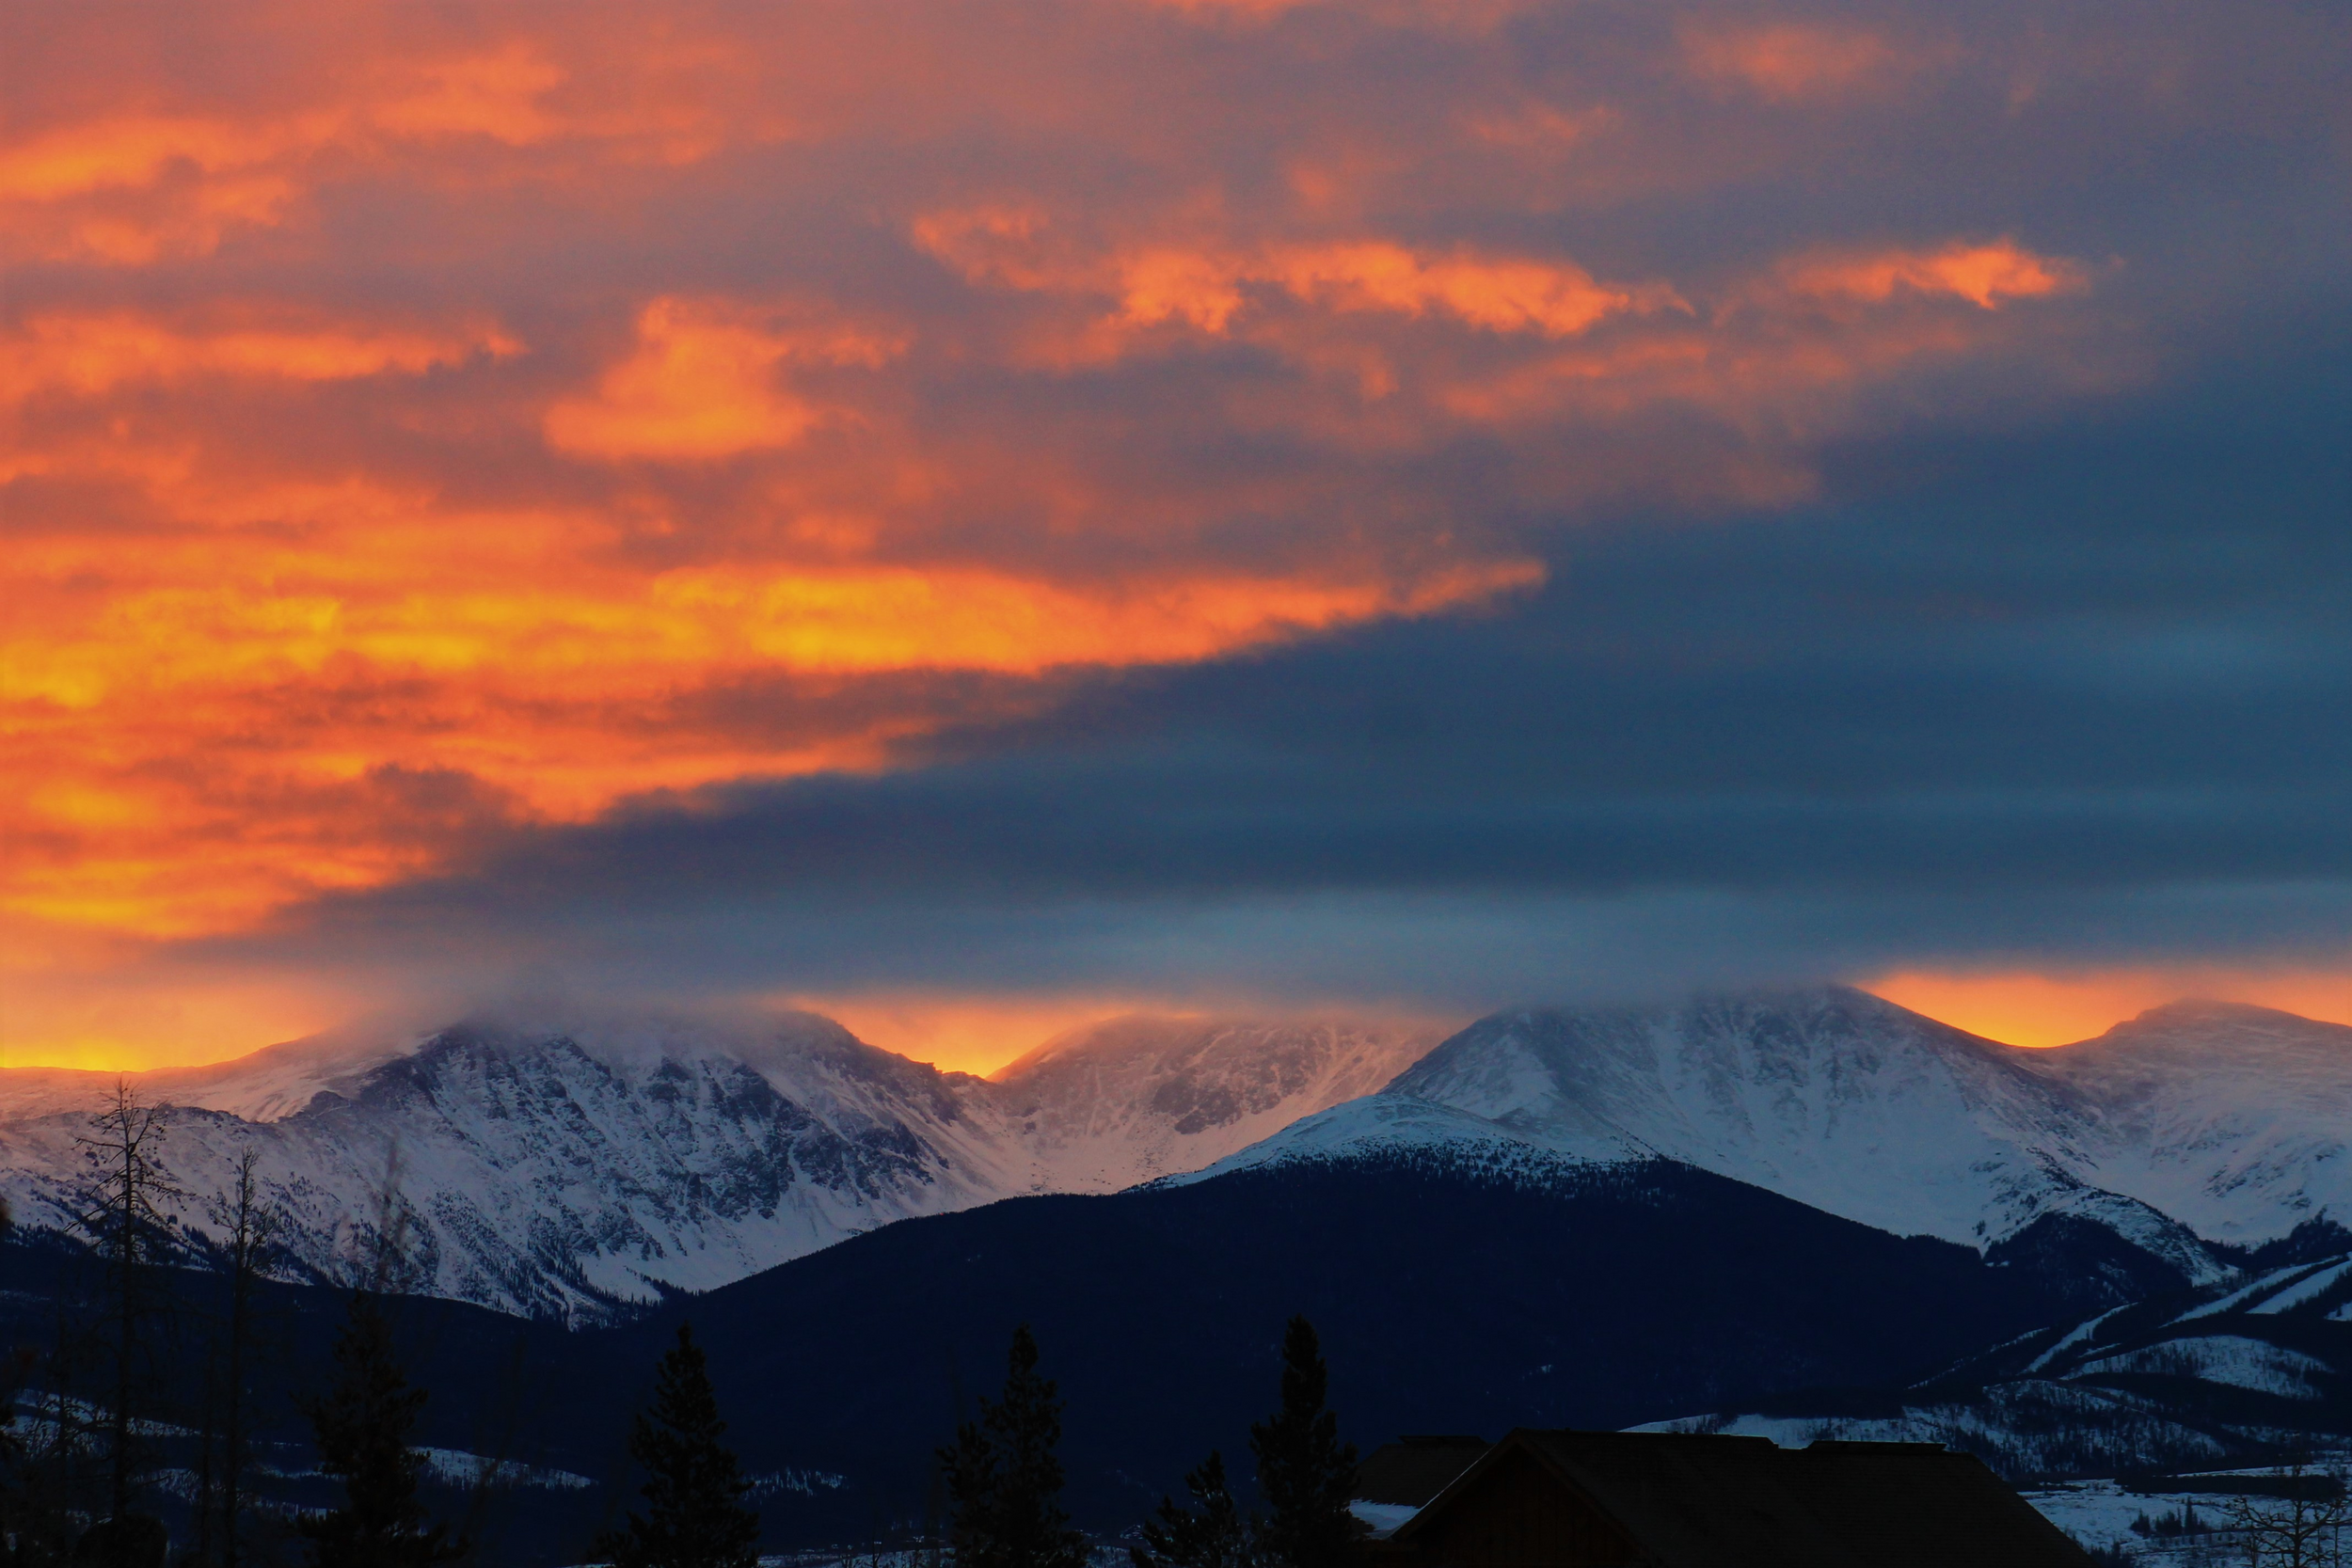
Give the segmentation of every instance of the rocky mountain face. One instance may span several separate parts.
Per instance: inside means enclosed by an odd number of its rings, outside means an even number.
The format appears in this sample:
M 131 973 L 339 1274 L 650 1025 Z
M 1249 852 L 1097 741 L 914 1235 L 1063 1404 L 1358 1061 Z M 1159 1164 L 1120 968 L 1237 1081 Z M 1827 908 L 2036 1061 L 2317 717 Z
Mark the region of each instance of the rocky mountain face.
M 591 1322 L 674 1289 L 706 1291 L 887 1223 L 1036 1191 L 1107 1191 L 1219 1159 L 1291 1118 L 1375 1087 L 1434 1043 L 1434 1037 L 1340 1024 L 1229 1025 L 1190 1021 L 1122 1020 L 1057 1039 L 993 1082 L 934 1069 L 863 1044 L 828 1020 L 799 1014 L 760 1022 L 640 1019 L 553 1026 L 480 1022 L 364 1053 L 288 1045 L 215 1069 L 140 1075 L 144 1097 L 174 1107 L 163 1157 L 183 1196 L 165 1206 L 197 1249 L 219 1229 L 212 1206 L 249 1150 L 267 1198 L 288 1218 L 284 1243 L 294 1272 L 322 1280 L 372 1275 L 394 1259 L 400 1287 L 532 1314 Z M 66 1228 L 79 1202 L 88 1114 L 111 1078 L 34 1069 L 0 1076 L 0 1180 L 28 1225 Z

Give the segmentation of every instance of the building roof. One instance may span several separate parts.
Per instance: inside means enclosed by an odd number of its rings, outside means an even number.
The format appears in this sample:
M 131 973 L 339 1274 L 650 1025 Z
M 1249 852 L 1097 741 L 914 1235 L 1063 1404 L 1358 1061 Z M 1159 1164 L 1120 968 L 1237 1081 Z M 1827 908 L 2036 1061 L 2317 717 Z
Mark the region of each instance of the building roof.
M 1974 1457 L 1931 1444 L 1818 1442 L 1804 1449 L 1783 1449 L 1765 1437 L 1521 1430 L 1511 1433 L 1394 1532 L 1400 1546 L 1474 1492 L 1479 1476 L 1512 1453 L 1529 1453 L 1615 1520 L 1661 1568 L 2085 1568 L 2087 1554 Z
M 1354 1494 L 1355 1499 L 1376 1504 L 1419 1507 L 1428 1502 L 1493 1446 L 1485 1439 L 1474 1435 L 1408 1435 L 1372 1451 L 1359 1462 Z

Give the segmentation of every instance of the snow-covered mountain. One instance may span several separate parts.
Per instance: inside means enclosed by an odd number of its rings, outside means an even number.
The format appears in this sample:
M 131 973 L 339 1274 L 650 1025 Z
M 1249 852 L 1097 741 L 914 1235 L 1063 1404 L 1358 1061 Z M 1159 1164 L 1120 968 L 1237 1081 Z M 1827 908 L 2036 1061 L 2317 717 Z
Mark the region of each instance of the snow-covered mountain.
M 2098 1223 L 2200 1284 L 2228 1276 L 2230 1262 L 2201 1241 L 2263 1242 L 2319 1214 L 2352 1215 L 2352 1029 L 2251 1007 L 2196 1002 L 2157 1009 L 2092 1041 L 2042 1052 L 2013 1048 L 1970 1035 L 1858 990 L 1826 987 L 1693 999 L 1676 1007 L 1514 1011 L 1482 1019 L 1401 1073 L 1382 1098 L 1439 1106 L 1473 1120 L 1437 1120 L 1401 1106 L 1349 1105 L 1302 1121 L 1216 1167 L 1347 1157 L 1355 1148 L 1412 1144 L 1432 1159 L 1455 1140 L 1478 1162 L 1493 1163 L 1497 1139 L 1514 1139 L 1549 1156 L 1598 1163 L 1661 1156 L 1740 1180 L 1883 1229 L 1986 1245 L 2015 1237 L 2049 1214 Z
M 2191 1001 L 2152 1009 L 2091 1040 L 2031 1055 L 2032 1063 L 2097 1106 L 2104 1134 L 2080 1174 L 2103 1186 L 2137 1196 L 2212 1239 L 2244 1243 L 2265 1242 L 2322 1214 L 2352 1224 L 2352 1028 L 2249 1006 Z
M 364 1052 L 295 1043 L 215 1068 L 137 1075 L 144 1098 L 175 1107 L 163 1158 L 185 1197 L 165 1205 L 195 1239 L 216 1231 L 207 1200 L 230 1188 L 238 1157 L 253 1151 L 266 1197 L 288 1218 L 285 1244 L 300 1271 L 330 1279 L 374 1268 L 387 1225 L 397 1234 L 405 1287 L 514 1310 L 590 1318 L 669 1288 L 707 1290 L 897 1219 L 960 1209 L 1026 1191 L 1106 1191 L 1220 1159 L 1290 1118 L 1374 1088 L 1434 1043 L 1434 1037 L 1343 1023 L 1241 1024 L 1124 1019 L 1058 1038 L 992 1081 L 935 1069 L 864 1044 L 826 1019 L 790 1014 L 771 1020 L 607 1019 L 561 1025 L 480 1022 Z M 111 1076 L 21 1069 L 0 1075 L 0 1182 L 29 1225 L 64 1227 L 83 1181 L 80 1137 Z
M 2229 1277 L 2238 1247 L 2280 1237 L 2312 1216 L 2352 1217 L 2352 1029 L 2246 1006 L 2179 1003 L 2074 1046 L 2029 1052 L 1977 1037 L 1857 990 L 1825 987 L 1695 998 L 1677 1006 L 1525 1010 L 1491 1015 L 1437 1046 L 1427 1035 L 1351 1023 L 1119 1019 L 1058 1037 L 988 1080 L 935 1070 L 865 1045 L 821 1018 L 476 1023 L 401 1043 L 282 1046 L 222 1067 L 143 1077 L 148 1097 L 180 1106 L 167 1154 L 194 1233 L 241 1150 L 255 1150 L 270 1194 L 294 1219 L 289 1245 L 309 1270 L 332 1275 L 363 1251 L 393 1162 L 419 1288 L 516 1310 L 576 1313 L 732 1280 L 877 1226 L 1028 1192 L 1112 1192 L 1142 1180 L 1374 1154 L 1547 1183 L 1575 1166 L 1668 1158 L 1898 1234 L 1927 1234 L 1979 1247 L 2075 1244 L 2087 1221 L 2191 1284 Z M 0 1183 L 32 1224 L 62 1224 L 82 1171 L 75 1145 L 103 1077 L 20 1069 L 0 1073 Z M 2108 1256 L 2110 1284 L 2150 1276 Z
M 1041 1172 L 1037 1191 L 1114 1191 L 1153 1177 L 1196 1170 L 1273 1135 L 1301 1117 L 1375 1093 L 1438 1043 L 1435 1033 L 1334 1022 L 1242 1022 L 1129 1016 L 1063 1034 L 993 1075 L 992 1104 L 1017 1123 L 1022 1145 Z

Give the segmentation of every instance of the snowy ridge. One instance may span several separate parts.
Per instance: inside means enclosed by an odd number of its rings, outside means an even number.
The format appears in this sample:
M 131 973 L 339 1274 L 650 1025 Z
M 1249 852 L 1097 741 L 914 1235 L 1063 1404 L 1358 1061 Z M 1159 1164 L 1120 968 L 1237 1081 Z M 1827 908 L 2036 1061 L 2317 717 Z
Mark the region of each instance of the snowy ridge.
M 1827 988 L 1697 998 L 1677 1007 L 1516 1011 L 1481 1020 L 1399 1076 L 1389 1090 L 1473 1113 L 1539 1142 L 1615 1138 L 1883 1229 L 1985 1245 L 2014 1235 L 2046 1214 L 2074 1214 L 2104 1226 L 2201 1284 L 2231 1273 L 2182 1216 L 2193 1213 L 2217 1240 L 2270 1240 L 2320 1212 L 2352 1212 L 2352 1030 L 2249 1008 L 2201 1004 L 2158 1010 L 2086 1045 L 2030 1052 L 1974 1037 L 1855 990 Z
M 130 1074 L 58 1068 L 0 1068 L 0 1123 L 53 1115 L 87 1115 L 121 1075 L 134 1079 L 148 1101 L 222 1111 L 251 1120 L 275 1120 L 303 1108 L 320 1092 L 356 1082 L 373 1067 L 418 1049 L 425 1037 L 414 1036 L 362 1042 L 326 1036 L 272 1046 L 228 1062 L 194 1068 L 155 1069 Z
M 1098 1023 L 1058 1037 L 993 1075 L 994 1108 L 1011 1123 L 1038 1171 L 1037 1190 L 1108 1192 L 1165 1175 L 1193 1171 L 1258 1143 L 1305 1117 L 1374 1092 L 1438 1044 L 1436 1033 L 1327 1021 L 1260 1022 L 1129 1017 Z
M 1565 1174 L 1648 1158 L 1651 1153 L 1618 1138 L 1537 1140 L 1474 1114 L 1399 1095 L 1378 1095 L 1352 1101 L 1302 1119 L 1263 1142 L 1195 1173 L 1165 1179 L 1161 1185 L 1184 1186 L 1246 1171 L 1378 1160 L 1438 1165 L 1538 1187 L 1551 1186 Z
M 373 1255 L 387 1183 L 401 1194 L 396 1224 L 411 1289 L 527 1313 L 592 1320 L 672 1289 L 711 1289 L 886 1223 L 1037 1191 L 1110 1190 L 1219 1159 L 1297 1116 L 1386 1078 L 1435 1043 L 1432 1037 L 1331 1022 L 1244 1025 L 1200 1021 L 1126 1020 L 1062 1037 L 991 1082 L 928 1067 L 866 1045 L 821 1017 L 606 1017 L 535 1023 L 489 1019 L 358 1052 L 321 1041 L 281 1046 L 213 1069 L 135 1075 L 145 1099 L 175 1106 L 163 1157 L 187 1198 L 167 1207 L 198 1245 L 215 1229 L 206 1201 L 230 1188 L 238 1157 L 253 1151 L 266 1197 L 289 1217 L 287 1246 L 297 1273 L 342 1279 Z M 23 1069 L 0 1073 L 0 1183 L 29 1226 L 66 1227 L 84 1170 L 74 1141 L 114 1075 Z
M 177 1109 L 162 1154 L 186 1198 L 173 1206 L 183 1226 L 199 1236 L 213 1229 L 204 1199 L 228 1189 L 238 1156 L 253 1151 L 267 1197 L 288 1217 L 287 1246 L 300 1271 L 338 1278 L 373 1254 L 387 1185 L 400 1194 L 396 1223 L 410 1288 L 520 1311 L 570 1316 L 651 1296 L 659 1286 L 707 1289 L 885 1220 L 987 1200 L 1005 1184 L 985 1132 L 971 1126 L 938 1074 L 859 1044 L 831 1023 L 803 1016 L 740 1051 L 673 1049 L 677 1043 L 624 1034 L 585 1044 L 568 1035 L 544 1037 L 485 1026 L 447 1030 L 270 1121 L 192 1106 Z M 85 1116 L 57 1114 L 0 1126 L 0 1165 L 27 1222 L 62 1227 L 71 1212 Z
M 2151 1010 L 2090 1040 L 2035 1054 L 2034 1066 L 2098 1108 L 2101 1130 L 2076 1171 L 2087 1182 L 2138 1197 L 2208 1238 L 2256 1243 L 2283 1234 L 2302 1220 L 2325 1214 L 2352 1224 L 2352 1028 L 2249 1006 L 2185 1001 Z

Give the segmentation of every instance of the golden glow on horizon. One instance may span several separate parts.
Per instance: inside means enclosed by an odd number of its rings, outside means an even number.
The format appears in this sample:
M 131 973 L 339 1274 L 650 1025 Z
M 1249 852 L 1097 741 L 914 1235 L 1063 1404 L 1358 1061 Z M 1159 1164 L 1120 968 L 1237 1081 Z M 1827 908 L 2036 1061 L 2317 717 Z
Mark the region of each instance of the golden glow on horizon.
M 278 1041 L 317 1034 L 338 1025 L 343 1014 L 330 992 L 268 984 L 183 980 L 107 991 L 88 986 L 47 992 L 17 988 L 0 1032 L 0 1067 L 60 1067 L 131 1071 L 225 1062 Z M 1991 1039 L 2029 1048 L 2058 1047 L 2095 1037 L 2151 1007 L 2187 998 L 2242 1002 L 2352 1026 L 2352 974 L 2315 971 L 2286 973 L 2137 969 L 2077 974 L 1906 973 L 1873 980 L 1862 988 L 1899 1005 Z M 1239 997 L 1216 1003 L 1136 993 L 909 993 L 781 994 L 762 999 L 767 1006 L 803 1009 L 833 1018 L 869 1044 L 949 1070 L 989 1076 L 1063 1032 L 1125 1015 L 1263 1017 L 1270 1013 L 1263 1002 Z M 1470 1020 L 1333 1002 L 1315 1011 L 1360 1017 L 1443 1034 Z M 447 1021 L 438 1015 L 410 1021 L 421 1028 Z
M 1903 973 L 1867 982 L 1863 988 L 1891 1002 L 1988 1038 L 2020 1046 L 2045 1048 L 2086 1040 L 2150 1008 L 2185 998 L 2242 1002 L 2327 1022 L 2352 1024 L 2352 974 L 2324 972 L 2250 972 L 2185 967 L 2065 974 Z
M 278 981 L 183 974 L 162 976 L 124 972 L 88 955 L 30 954 L 18 947 L 0 977 L 7 999 L 0 1010 L 0 1068 L 51 1067 L 118 1072 L 199 1066 L 238 1058 L 268 1045 L 321 1033 L 348 1015 L 351 1001 L 326 985 L 304 987 Z M 0 942 L 14 933 L 0 931 Z

